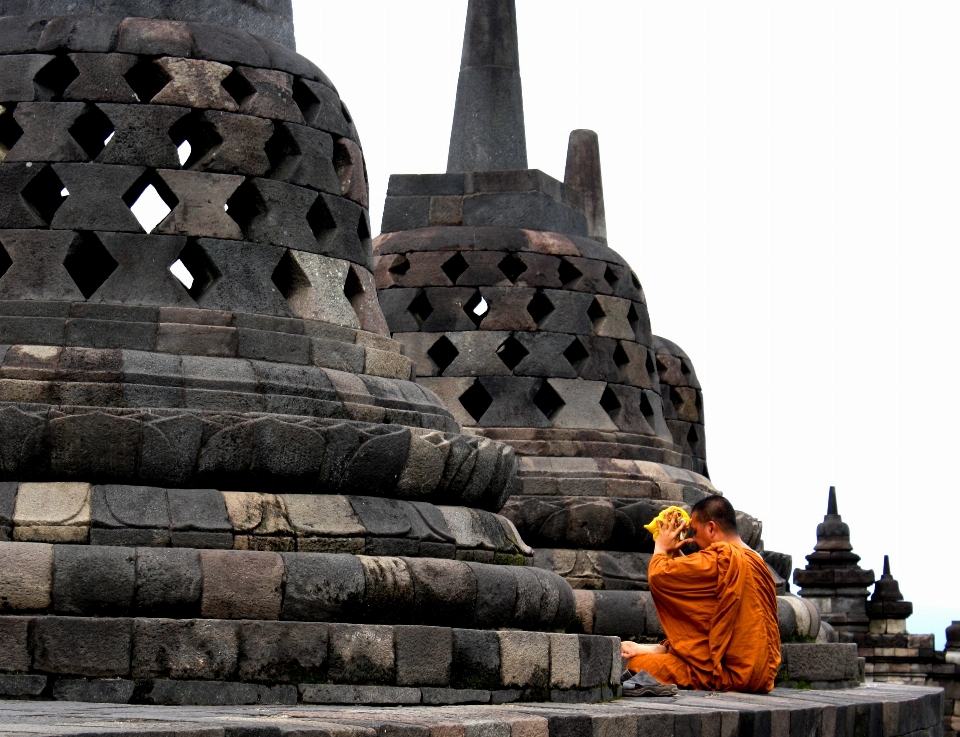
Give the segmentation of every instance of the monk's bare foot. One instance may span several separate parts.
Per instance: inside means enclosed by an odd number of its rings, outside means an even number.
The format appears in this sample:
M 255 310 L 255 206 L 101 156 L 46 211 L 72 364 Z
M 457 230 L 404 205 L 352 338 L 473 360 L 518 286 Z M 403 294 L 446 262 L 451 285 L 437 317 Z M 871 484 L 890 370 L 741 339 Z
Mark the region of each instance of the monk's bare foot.
M 628 659 L 637 655 L 656 654 L 664 654 L 668 651 L 664 646 L 657 644 L 641 644 L 630 641 L 623 641 L 621 644 L 621 656 Z

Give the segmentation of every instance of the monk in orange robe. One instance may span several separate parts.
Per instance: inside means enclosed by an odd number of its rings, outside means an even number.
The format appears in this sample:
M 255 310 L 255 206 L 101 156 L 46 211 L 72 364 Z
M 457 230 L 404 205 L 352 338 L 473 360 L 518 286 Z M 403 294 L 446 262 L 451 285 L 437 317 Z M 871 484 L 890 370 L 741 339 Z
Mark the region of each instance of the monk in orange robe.
M 772 690 L 781 659 L 775 584 L 763 559 L 743 542 L 738 535 L 734 508 L 724 497 L 712 496 L 697 502 L 687 524 L 678 515 L 660 524 L 654 553 L 648 568 L 649 587 L 667 640 L 660 645 L 643 645 L 627 641 L 621 644 L 628 671 L 645 671 L 659 682 L 692 689 L 766 693 Z M 700 551 L 683 557 L 679 549 L 692 540 L 697 543 Z

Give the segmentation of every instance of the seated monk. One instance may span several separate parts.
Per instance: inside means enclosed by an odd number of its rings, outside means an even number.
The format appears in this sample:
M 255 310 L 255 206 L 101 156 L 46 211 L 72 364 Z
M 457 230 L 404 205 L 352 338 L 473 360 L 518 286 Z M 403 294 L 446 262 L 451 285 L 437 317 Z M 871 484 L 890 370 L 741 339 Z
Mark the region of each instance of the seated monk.
M 775 584 L 763 559 L 742 541 L 737 530 L 735 512 L 729 501 L 719 496 L 708 497 L 695 504 L 688 524 L 677 514 L 658 524 L 659 531 L 648 571 L 649 586 L 667 640 L 660 645 L 643 645 L 627 641 L 622 643 L 622 654 L 629 672 L 645 671 L 661 683 L 692 689 L 767 693 L 772 690 L 780 662 L 780 642 Z M 680 547 L 694 541 L 700 551 L 685 556 L 680 553 Z

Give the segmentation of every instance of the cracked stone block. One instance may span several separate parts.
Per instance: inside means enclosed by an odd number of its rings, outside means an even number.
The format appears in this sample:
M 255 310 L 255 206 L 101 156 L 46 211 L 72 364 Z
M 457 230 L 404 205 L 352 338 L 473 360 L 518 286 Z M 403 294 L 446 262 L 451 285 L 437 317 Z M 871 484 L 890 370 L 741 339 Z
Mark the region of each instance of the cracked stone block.
M 251 89 L 251 93 L 240 101 L 240 112 L 264 118 L 300 123 L 304 122 L 303 116 L 293 97 L 293 76 L 285 72 L 275 70 L 238 67 L 235 73 L 244 79 Z

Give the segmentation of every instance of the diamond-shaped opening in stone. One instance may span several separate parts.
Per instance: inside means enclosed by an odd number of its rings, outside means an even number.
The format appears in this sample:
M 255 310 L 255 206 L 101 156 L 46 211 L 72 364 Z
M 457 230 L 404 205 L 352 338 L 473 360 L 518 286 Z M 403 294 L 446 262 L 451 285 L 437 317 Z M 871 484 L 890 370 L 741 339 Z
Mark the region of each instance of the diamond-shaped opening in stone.
M 679 410 L 683 406 L 684 402 L 683 396 L 679 392 L 674 389 L 670 389 L 670 400 L 675 410 Z
M 40 89 L 40 98 L 53 99 L 60 98 L 68 86 L 79 77 L 79 71 L 67 55 L 63 54 L 57 56 L 40 69 L 34 78 L 34 82 Z
M 456 347 L 446 336 L 442 336 L 428 349 L 427 354 L 436 365 L 438 370 L 438 375 L 442 375 L 445 370 L 450 366 L 459 354 L 459 350 Z
M 566 259 L 561 259 L 558 270 L 558 274 L 562 285 L 566 287 L 570 286 L 580 278 L 582 277 L 582 273 L 579 269 Z
M 622 405 L 616 394 L 609 385 L 605 389 L 600 400 L 600 404 L 604 411 L 613 418 L 615 418 L 622 408 Z
M 412 300 L 407 309 L 414 316 L 418 323 L 418 325 L 422 325 L 432 313 L 434 310 L 424 290 L 420 290 L 416 297 Z
M 481 294 L 478 289 L 463 306 L 464 311 L 474 324 L 478 327 L 489 312 L 489 305 Z
M 544 379 L 534 397 L 533 402 L 542 413 L 549 419 L 553 419 L 558 411 L 566 404 L 557 392 L 553 389 L 548 380 Z
M 489 393 L 477 379 L 458 399 L 461 404 L 474 420 L 478 423 L 494 401 Z
M 344 295 L 350 303 L 358 317 L 361 315 L 363 309 L 365 297 L 365 291 L 355 267 L 351 265 L 348 270 L 345 280 L 343 288 Z
M 622 345 L 622 343 L 618 342 L 613 354 L 613 359 L 618 368 L 622 368 L 630 363 L 630 360 Z
M 150 59 L 143 58 L 125 74 L 124 78 L 135 94 L 140 102 L 149 103 L 170 81 L 170 77 L 160 66 Z
M 183 169 L 195 169 L 209 158 L 222 145 L 223 140 L 212 123 L 203 117 L 202 113 L 195 111 L 176 122 L 170 129 L 169 134 L 170 138 L 178 148 L 178 157 Z
M 636 309 L 634 304 L 631 303 L 630 307 L 628 311 L 627 318 L 632 330 L 636 333 L 639 327 L 640 320 L 639 315 Z
M 697 425 L 691 424 L 687 434 L 687 441 L 691 449 L 695 455 L 699 454 L 699 450 L 701 442 L 701 439 L 699 434 Z
M 283 180 L 288 178 L 291 170 L 295 168 L 303 153 L 297 141 L 291 134 L 286 126 L 279 124 L 275 124 L 273 134 L 265 146 L 265 152 L 270 163 L 270 169 L 267 175 L 272 178 Z
M 458 252 L 448 259 L 442 264 L 441 268 L 452 284 L 456 284 L 459 278 L 469 267 L 469 265 L 461 253 Z
M 655 413 L 652 403 L 650 401 L 646 392 L 642 392 L 640 402 L 640 411 L 649 424 L 653 425 Z
M 357 228 L 357 234 L 360 241 L 363 246 L 366 249 L 371 247 L 371 236 L 370 229 L 367 222 L 367 217 L 365 212 L 361 211 Z
M 226 202 L 226 212 L 238 225 L 245 234 L 254 220 L 267 212 L 267 207 L 259 192 L 249 179 L 239 186 Z
M 109 277 L 119 265 L 103 245 L 95 234 L 88 232 L 80 232 L 72 242 L 63 263 L 65 268 L 85 298 L 89 299 Z
M 288 249 L 281 258 L 271 276 L 272 281 L 279 291 L 288 302 L 297 302 L 303 299 L 309 291 L 311 286 L 308 278 Z
M 529 351 L 521 342 L 511 335 L 498 346 L 496 352 L 501 361 L 511 370 L 512 370 L 525 358 L 529 355 Z
M 631 280 L 635 288 L 639 290 L 642 290 L 641 282 L 635 272 L 631 271 L 630 274 Z
M 168 269 L 173 276 L 188 290 L 192 287 L 194 280 L 192 275 L 180 259 L 179 258 L 171 264 Z
M 115 129 L 109 118 L 97 107 L 88 105 L 84 111 L 76 120 L 69 130 L 70 135 L 77 141 L 91 160 L 96 158 L 104 148 L 109 139 L 114 135 Z
M 24 188 L 21 192 L 21 196 L 28 205 L 33 208 L 45 223 L 49 224 L 66 197 L 63 193 L 65 188 L 63 183 L 56 174 L 52 167 L 46 165 Z
M 0 243 L 0 277 L 2 277 L 9 269 L 12 264 L 12 259 L 4 247 Z
M 312 120 L 316 113 L 317 109 L 321 104 L 320 101 L 310 88 L 297 78 L 293 85 L 293 98 L 306 121 Z
M 595 328 L 598 326 L 599 321 L 603 319 L 606 315 L 606 314 L 599 302 L 595 297 L 588 309 L 588 316 L 593 323 Z
M 516 283 L 520 276 L 526 271 L 528 267 L 523 261 L 517 253 L 510 253 L 499 262 L 498 267 L 500 270 L 512 283 Z
M 189 274 L 192 279 L 192 284 L 187 291 L 196 302 L 210 289 L 221 276 L 219 270 L 206 252 L 195 238 L 190 238 L 179 254 L 178 259 Z
M 23 131 L 12 115 L 17 104 L 12 103 L 5 105 L 0 105 L 0 162 L 4 159 L 9 150 L 13 147 L 23 134 Z
M 687 378 L 691 376 L 693 372 L 691 367 L 686 359 L 680 357 L 680 369 L 683 376 Z
M 123 197 L 123 199 L 146 233 L 151 233 L 178 204 L 178 199 L 162 179 L 154 172 L 148 170 L 131 187 Z
M 251 96 L 256 92 L 256 88 L 237 70 L 233 70 L 221 83 L 222 86 L 235 101 L 240 106 L 245 99 Z
M 405 275 L 410 269 L 411 265 L 407 257 L 401 254 L 396 256 L 388 270 L 392 274 L 399 276 Z
M 537 291 L 527 306 L 527 310 L 534 321 L 538 324 L 554 311 L 555 307 L 548 297 L 541 291 Z
M 578 338 L 575 337 L 563 353 L 564 356 L 575 370 L 579 373 L 582 368 L 584 363 L 589 356 L 589 353 Z
M 654 359 L 652 352 L 648 350 L 646 355 L 645 366 L 647 372 L 651 379 L 658 378 L 656 367 Z
M 616 271 L 609 265 L 607 265 L 604 274 L 604 278 L 607 283 L 612 287 L 610 288 L 615 288 L 616 284 L 619 282 L 620 278 Z
M 337 227 L 337 222 L 324 200 L 322 196 L 318 196 L 308 212 L 307 217 L 307 222 L 319 244 L 323 245 L 336 233 Z

